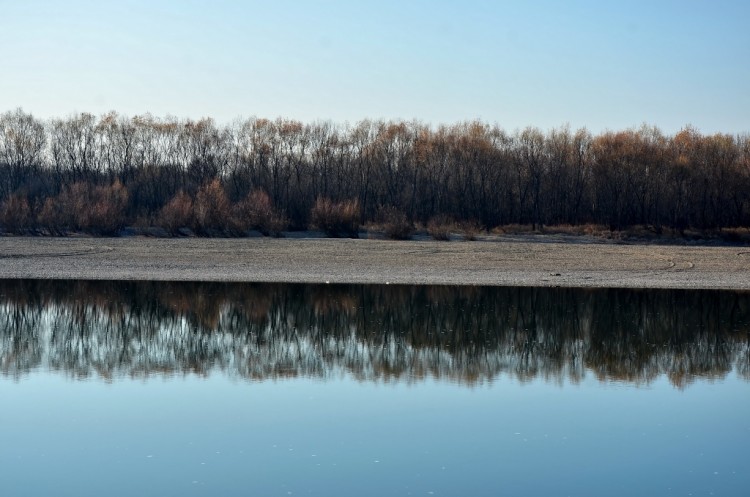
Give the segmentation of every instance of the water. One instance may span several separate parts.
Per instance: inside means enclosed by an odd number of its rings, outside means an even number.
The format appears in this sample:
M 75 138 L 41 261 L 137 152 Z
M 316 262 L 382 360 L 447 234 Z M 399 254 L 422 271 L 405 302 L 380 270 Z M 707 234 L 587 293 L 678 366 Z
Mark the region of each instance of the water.
M 83 495 L 366 495 L 745 495 L 750 487 L 750 293 L 727 292 L 167 283 L 0 281 L 0 496 Z

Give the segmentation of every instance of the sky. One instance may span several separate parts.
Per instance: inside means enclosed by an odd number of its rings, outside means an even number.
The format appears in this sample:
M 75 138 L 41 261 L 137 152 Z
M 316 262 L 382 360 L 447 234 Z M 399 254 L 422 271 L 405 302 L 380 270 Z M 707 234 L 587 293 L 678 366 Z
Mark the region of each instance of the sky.
M 181 1 L 137 0 L 102 1 L 0 0 L 0 112 L 21 108 L 41 118 L 63 117 L 76 112 L 169 115 L 186 118 L 214 117 L 219 124 L 250 116 L 353 123 L 367 118 L 415 120 L 434 125 L 478 119 L 512 130 L 532 125 L 546 130 L 566 124 L 597 132 L 637 127 L 646 122 L 672 134 L 689 124 L 706 133 L 750 133 L 750 2 L 746 0 L 511 1 L 455 0 L 355 0 Z

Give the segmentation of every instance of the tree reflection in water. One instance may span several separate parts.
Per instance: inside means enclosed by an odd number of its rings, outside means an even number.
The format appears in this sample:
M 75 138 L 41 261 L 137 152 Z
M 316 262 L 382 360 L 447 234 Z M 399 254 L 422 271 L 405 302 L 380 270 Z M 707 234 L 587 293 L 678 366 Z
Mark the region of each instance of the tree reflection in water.
M 696 378 L 720 378 L 732 371 L 750 380 L 750 293 L 707 291 L 393 286 L 5 280 L 0 282 L 0 372 L 15 379 L 35 369 L 58 371 L 76 377 L 146 377 L 163 374 L 206 374 L 218 370 L 235 377 L 258 380 L 295 376 L 328 378 L 347 374 L 364 381 L 417 381 L 428 376 L 468 384 L 487 382 L 503 374 L 525 381 L 540 377 L 553 382 L 578 381 L 591 372 L 604 381 L 649 382 L 665 374 L 675 386 L 683 387 Z

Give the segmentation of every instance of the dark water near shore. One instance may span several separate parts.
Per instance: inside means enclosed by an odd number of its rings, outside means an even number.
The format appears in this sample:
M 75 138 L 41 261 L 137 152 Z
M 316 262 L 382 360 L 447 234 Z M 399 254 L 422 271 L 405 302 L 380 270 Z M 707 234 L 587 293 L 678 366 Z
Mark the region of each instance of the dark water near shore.
M 0 280 L 0 495 L 745 495 L 750 481 L 750 292 L 502 288 Z

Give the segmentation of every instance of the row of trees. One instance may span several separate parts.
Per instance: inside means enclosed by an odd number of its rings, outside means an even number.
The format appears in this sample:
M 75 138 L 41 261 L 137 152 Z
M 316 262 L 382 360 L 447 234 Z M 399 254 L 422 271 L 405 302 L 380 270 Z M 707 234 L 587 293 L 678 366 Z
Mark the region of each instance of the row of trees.
M 384 209 L 399 212 L 411 222 L 427 224 L 434 216 L 478 223 L 488 228 L 509 224 L 556 225 L 594 223 L 620 229 L 637 224 L 681 230 L 750 226 L 750 135 L 704 135 L 689 126 L 671 137 L 652 127 L 593 135 L 585 129 L 558 128 L 545 132 L 531 127 L 511 133 L 480 121 L 433 127 L 417 122 L 362 121 L 354 125 L 250 118 L 221 127 L 209 118 L 196 121 L 167 117 L 76 114 L 64 119 L 42 121 L 20 110 L 0 114 L 0 226 L 10 231 L 42 227 L 110 232 L 128 224 L 163 225 L 169 222 L 186 223 L 199 231 L 237 232 L 253 224 L 243 220 L 247 210 L 264 210 L 290 229 L 307 228 L 315 201 L 356 202 L 360 222 L 375 221 Z M 83 210 L 91 211 L 93 220 L 76 219 Z

